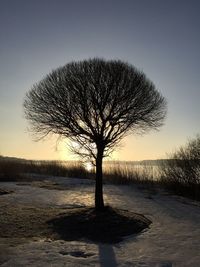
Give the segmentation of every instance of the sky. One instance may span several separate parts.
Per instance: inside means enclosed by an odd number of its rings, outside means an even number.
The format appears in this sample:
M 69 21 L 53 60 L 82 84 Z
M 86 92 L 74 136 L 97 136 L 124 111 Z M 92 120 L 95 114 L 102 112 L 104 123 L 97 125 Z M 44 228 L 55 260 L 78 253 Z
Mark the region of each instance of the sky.
M 34 159 L 61 160 L 70 160 L 76 158 L 67 149 L 67 140 L 58 143 L 54 137 L 38 142 L 33 141 L 33 137 L 27 128 L 28 124 L 24 117 L 22 105 L 26 92 L 52 70 L 69 62 L 96 57 L 107 59 L 118 59 L 128 62 L 144 72 L 149 79 L 153 81 L 156 87 L 168 101 L 168 111 L 164 126 L 158 131 L 152 131 L 142 136 L 138 135 L 132 135 L 123 140 L 121 145 L 113 155 L 111 159 L 120 160 L 137 160 L 166 158 L 168 154 L 173 152 L 180 146 L 185 144 L 189 138 L 195 137 L 200 131 L 200 107 L 199 103 L 200 97 L 200 30 L 200 1 L 196 0 L 100 0 L 0 0 L 0 155 Z

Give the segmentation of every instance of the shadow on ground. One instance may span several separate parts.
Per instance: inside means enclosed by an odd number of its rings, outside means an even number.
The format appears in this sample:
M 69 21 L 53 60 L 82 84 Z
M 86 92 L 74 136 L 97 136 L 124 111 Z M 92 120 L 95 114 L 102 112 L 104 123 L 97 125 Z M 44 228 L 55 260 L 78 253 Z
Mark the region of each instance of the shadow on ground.
M 95 209 L 91 207 L 87 208 L 79 208 L 73 209 L 66 213 L 60 214 L 54 218 L 48 221 L 49 226 L 52 228 L 53 238 L 57 239 L 72 240 L 89 239 L 89 240 L 97 242 L 114 244 L 122 241 L 124 237 L 129 235 L 136 234 L 149 227 L 151 221 L 142 215 L 130 212 L 125 210 L 115 209 L 110 207 L 106 207 L 104 211 L 95 211 Z

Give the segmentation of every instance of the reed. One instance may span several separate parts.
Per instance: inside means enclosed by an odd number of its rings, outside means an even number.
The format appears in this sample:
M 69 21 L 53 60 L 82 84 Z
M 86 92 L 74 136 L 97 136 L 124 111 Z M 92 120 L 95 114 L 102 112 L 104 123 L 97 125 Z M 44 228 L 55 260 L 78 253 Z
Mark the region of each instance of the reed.
M 24 160 L 14 159 L 0 158 L 0 181 L 21 181 L 31 179 L 31 175 L 35 174 L 38 175 L 42 175 L 55 176 L 66 177 L 87 178 L 88 173 L 84 166 L 81 162 L 75 161 L 70 161 L 66 162 L 60 161 L 42 161 Z
M 146 165 L 142 165 L 138 164 L 138 165 L 132 163 L 120 162 L 106 162 L 103 167 L 104 175 L 104 180 L 105 180 L 112 183 L 120 184 L 141 183 L 152 183 L 154 180 L 154 166 Z

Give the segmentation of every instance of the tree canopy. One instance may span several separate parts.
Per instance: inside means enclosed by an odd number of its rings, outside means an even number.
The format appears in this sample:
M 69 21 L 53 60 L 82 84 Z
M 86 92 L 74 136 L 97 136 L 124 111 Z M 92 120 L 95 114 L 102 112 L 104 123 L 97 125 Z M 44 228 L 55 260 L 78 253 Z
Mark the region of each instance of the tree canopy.
M 166 100 L 156 89 L 154 84 L 148 79 L 144 73 L 133 66 L 119 60 L 107 60 L 95 58 L 76 62 L 72 62 L 65 65 L 54 70 L 38 83 L 37 82 L 26 95 L 24 103 L 25 116 L 30 122 L 32 127 L 32 131 L 42 138 L 52 133 L 65 137 L 79 145 L 75 148 L 75 152 L 83 156 L 93 158 L 96 163 L 97 176 L 96 180 L 103 180 L 97 177 L 102 176 L 102 158 L 110 153 L 121 140 L 126 135 L 137 132 L 145 132 L 151 129 L 157 129 L 163 124 L 166 113 Z

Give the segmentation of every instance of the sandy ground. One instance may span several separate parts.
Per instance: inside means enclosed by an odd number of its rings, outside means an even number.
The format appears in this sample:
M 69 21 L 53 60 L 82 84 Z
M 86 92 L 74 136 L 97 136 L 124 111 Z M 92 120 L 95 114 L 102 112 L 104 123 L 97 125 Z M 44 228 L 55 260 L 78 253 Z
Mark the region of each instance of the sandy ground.
M 94 185 L 92 181 L 78 179 L 56 178 L 52 178 L 44 183 L 36 182 L 32 184 L 28 183 L 0 183 L 1 189 L 14 191 L 10 194 L 5 194 L 0 196 L 0 218 L 1 222 L 9 226 L 1 229 L 0 248 L 0 265 L 5 267 L 16 266 L 95 266 L 108 267 L 123 266 L 154 267 L 187 266 L 196 267 L 200 266 L 200 207 L 198 203 L 179 197 L 167 195 L 163 192 L 158 192 L 146 190 L 139 190 L 135 187 L 107 185 L 104 186 L 105 202 L 114 207 L 131 210 L 130 211 L 143 214 L 153 222 L 148 229 L 137 235 L 133 235 L 126 238 L 123 242 L 113 245 L 88 241 L 75 241 L 53 240 L 49 238 L 44 238 L 44 232 L 49 230 L 41 227 L 39 234 L 35 234 L 41 225 L 41 218 L 46 218 L 66 209 L 77 207 L 91 206 L 93 202 Z M 22 226 L 21 233 L 18 228 L 21 224 L 19 217 L 16 210 L 20 208 L 24 215 L 24 219 L 32 222 L 25 231 Z M 13 218 L 15 224 L 20 234 L 17 237 L 9 231 L 10 218 Z M 40 216 L 40 220 L 34 216 L 32 212 L 35 208 Z M 14 217 L 10 217 L 11 212 Z M 32 233 L 30 237 L 27 233 Z

